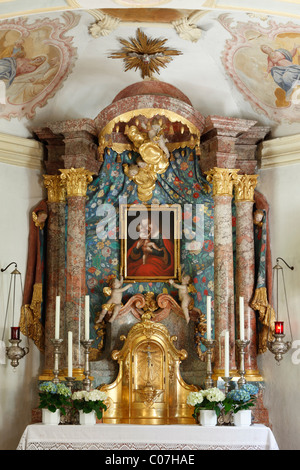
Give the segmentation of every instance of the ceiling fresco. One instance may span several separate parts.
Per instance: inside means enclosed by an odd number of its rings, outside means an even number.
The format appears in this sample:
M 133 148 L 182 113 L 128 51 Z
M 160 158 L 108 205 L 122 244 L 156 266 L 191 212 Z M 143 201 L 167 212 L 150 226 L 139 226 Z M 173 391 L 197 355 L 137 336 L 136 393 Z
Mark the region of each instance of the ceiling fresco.
M 38 2 L 14 0 L 0 1 L 0 132 L 23 137 L 32 137 L 34 128 L 50 121 L 84 118 L 95 118 L 101 110 L 110 104 L 122 89 L 143 79 L 139 69 L 126 68 L 122 59 L 112 60 L 113 55 L 121 51 L 120 40 L 127 41 L 136 36 L 138 29 L 154 40 L 162 40 L 168 49 L 179 51 L 164 68 L 157 70 L 151 79 L 168 83 L 176 87 L 189 98 L 195 108 L 204 115 L 218 115 L 256 120 L 261 125 L 270 125 L 274 137 L 300 133 L 300 1 L 243 1 L 233 0 L 226 6 L 215 0 L 197 1 L 187 0 L 182 10 L 182 1 L 136 0 L 111 0 L 53 1 L 43 0 Z

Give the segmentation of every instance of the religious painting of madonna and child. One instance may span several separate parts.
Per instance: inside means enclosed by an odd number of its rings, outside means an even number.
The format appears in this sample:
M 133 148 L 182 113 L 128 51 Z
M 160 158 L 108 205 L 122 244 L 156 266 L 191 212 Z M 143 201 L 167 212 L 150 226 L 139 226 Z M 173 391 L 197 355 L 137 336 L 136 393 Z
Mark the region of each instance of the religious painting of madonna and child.
M 300 26 L 292 23 L 280 24 L 266 18 L 264 24 L 249 22 L 239 22 L 233 25 L 229 16 L 227 14 L 219 16 L 219 21 L 232 35 L 232 39 L 228 40 L 222 58 L 226 71 L 232 79 L 236 87 L 249 102 L 255 110 L 263 113 L 274 121 L 299 122 L 300 116 Z
M 178 278 L 180 266 L 179 260 L 180 246 L 181 206 L 176 205 L 121 205 L 120 224 L 121 248 L 121 270 L 125 280 L 130 281 L 164 281 Z
M 78 23 L 78 16 L 66 11 L 62 16 L 64 23 L 57 19 L 52 20 L 48 18 L 38 19 L 32 22 L 27 18 L 21 18 L 1 22 L 0 27 L 0 118 L 24 117 L 34 118 L 36 108 L 44 106 L 62 85 L 72 68 L 76 54 L 76 49 L 71 46 L 72 38 L 64 36 L 66 32 Z

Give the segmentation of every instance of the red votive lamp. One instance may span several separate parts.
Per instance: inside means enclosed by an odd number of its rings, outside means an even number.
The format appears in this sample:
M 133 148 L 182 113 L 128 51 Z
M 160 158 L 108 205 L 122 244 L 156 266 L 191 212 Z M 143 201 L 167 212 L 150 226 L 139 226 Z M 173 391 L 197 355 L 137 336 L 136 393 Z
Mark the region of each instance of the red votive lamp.
M 275 324 L 275 334 L 283 334 L 284 332 L 284 322 L 282 321 L 276 321 Z
M 11 327 L 11 339 L 14 340 L 19 340 L 20 338 L 20 327 Z

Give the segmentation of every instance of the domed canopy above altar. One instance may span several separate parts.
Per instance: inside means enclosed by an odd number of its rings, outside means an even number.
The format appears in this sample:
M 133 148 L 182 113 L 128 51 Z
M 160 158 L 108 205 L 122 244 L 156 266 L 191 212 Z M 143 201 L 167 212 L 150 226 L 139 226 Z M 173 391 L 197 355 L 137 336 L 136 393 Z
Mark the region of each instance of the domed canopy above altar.
M 137 118 L 141 121 L 159 117 L 163 120 L 164 126 L 170 127 L 171 123 L 173 128 L 171 132 L 174 134 L 181 133 L 185 138 L 189 135 L 193 135 L 195 139 L 200 137 L 205 125 L 205 117 L 197 110 L 193 107 L 191 102 L 187 96 L 176 87 L 168 83 L 160 81 L 156 80 L 145 80 L 134 83 L 121 90 L 115 97 L 110 105 L 103 109 L 96 117 L 94 121 L 95 126 L 100 136 L 107 136 L 106 140 L 113 138 L 112 135 L 120 132 L 124 124 L 132 125 Z
M 144 80 L 128 86 L 119 92 L 114 99 L 113 103 L 122 99 L 139 95 L 150 95 L 165 96 L 174 98 L 184 102 L 191 106 L 193 106 L 189 98 L 180 90 L 176 87 L 168 83 L 157 80 Z

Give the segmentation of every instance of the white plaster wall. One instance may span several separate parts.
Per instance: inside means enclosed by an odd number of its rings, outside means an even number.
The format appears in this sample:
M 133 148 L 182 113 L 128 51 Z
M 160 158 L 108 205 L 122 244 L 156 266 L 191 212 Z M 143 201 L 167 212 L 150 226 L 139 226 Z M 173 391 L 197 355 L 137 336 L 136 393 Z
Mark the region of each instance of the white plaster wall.
M 22 280 L 24 285 L 27 260 L 27 252 L 30 211 L 43 197 L 39 171 L 17 166 L 0 163 L 0 267 L 4 268 L 12 261 L 16 262 L 22 275 Z M 0 364 L 0 450 L 14 450 L 25 428 L 31 422 L 31 409 L 37 405 L 37 389 L 36 385 L 42 362 L 41 354 L 30 339 L 29 345 L 30 349 L 29 354 L 21 360 L 15 372 L 8 361 L 4 365 Z M 5 273 L 0 272 L 0 339 L 2 339 L 4 322 L 10 278 L 10 274 L 15 266 L 11 266 Z M 27 346 L 27 338 L 21 335 L 22 342 L 21 346 Z M 4 338 L 7 342 L 9 332 L 7 327 Z M 17 301 L 21 301 L 20 295 Z
M 281 450 L 300 450 L 300 444 L 300 360 L 300 229 L 300 164 L 280 166 L 259 171 L 259 183 L 258 188 L 266 197 L 270 205 L 270 224 L 273 267 L 276 263 L 276 257 L 282 257 L 289 265 L 294 266 L 293 272 L 280 263 L 285 267 L 284 272 L 293 339 L 293 347 L 286 355 L 278 366 L 270 351 L 259 357 L 259 364 L 261 372 L 266 382 L 265 404 L 268 409 L 273 432 Z M 279 315 L 285 322 L 286 341 L 289 331 L 285 304 L 282 300 L 279 304 Z

